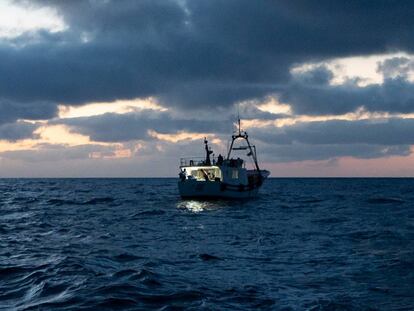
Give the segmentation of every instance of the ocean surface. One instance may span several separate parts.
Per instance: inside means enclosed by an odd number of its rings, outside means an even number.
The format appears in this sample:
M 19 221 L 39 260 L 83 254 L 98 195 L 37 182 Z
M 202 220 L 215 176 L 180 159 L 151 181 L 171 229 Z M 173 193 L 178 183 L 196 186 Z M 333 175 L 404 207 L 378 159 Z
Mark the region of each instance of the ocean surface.
M 414 310 L 414 179 L 270 179 L 263 186 L 260 197 L 249 201 L 184 201 L 179 198 L 175 179 L 0 179 L 0 310 L 7 310 L 233 310 Z

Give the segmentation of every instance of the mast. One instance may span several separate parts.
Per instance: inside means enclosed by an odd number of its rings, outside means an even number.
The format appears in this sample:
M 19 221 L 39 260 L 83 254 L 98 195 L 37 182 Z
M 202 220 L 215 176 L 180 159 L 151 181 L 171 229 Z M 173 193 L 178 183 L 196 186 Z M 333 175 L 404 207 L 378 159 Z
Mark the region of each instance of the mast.
M 240 109 L 240 104 L 238 104 L 238 134 L 240 137 L 241 133 L 241 126 L 240 115 L 240 111 L 239 107 Z
M 260 170 L 257 159 L 256 150 L 255 146 L 252 146 L 249 141 L 247 132 L 241 130 L 241 125 L 240 116 L 238 116 L 238 130 L 236 135 L 232 134 L 232 141 L 228 150 L 227 159 L 228 161 L 230 158 L 231 152 L 232 150 L 236 150 L 236 148 L 233 148 L 234 142 L 238 139 L 244 139 L 247 143 L 247 147 L 249 150 L 248 156 L 252 156 L 255 166 L 256 169 L 259 173 L 260 175 Z

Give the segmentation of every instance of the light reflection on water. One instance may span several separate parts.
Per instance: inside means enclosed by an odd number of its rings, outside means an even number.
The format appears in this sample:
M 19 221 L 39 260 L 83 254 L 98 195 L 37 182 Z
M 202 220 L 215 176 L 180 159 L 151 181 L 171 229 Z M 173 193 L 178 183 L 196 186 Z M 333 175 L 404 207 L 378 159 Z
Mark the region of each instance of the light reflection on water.
M 208 201 L 188 200 L 183 200 L 177 203 L 177 208 L 181 209 L 185 209 L 193 213 L 198 213 L 209 210 L 214 210 L 219 209 L 225 207 L 225 203 L 224 205 L 223 202 L 217 201 Z
M 189 200 L 184 200 L 186 201 L 181 201 L 177 203 L 177 208 L 181 209 L 185 209 L 191 212 L 196 213 L 202 212 L 208 208 L 208 202 L 203 201 Z

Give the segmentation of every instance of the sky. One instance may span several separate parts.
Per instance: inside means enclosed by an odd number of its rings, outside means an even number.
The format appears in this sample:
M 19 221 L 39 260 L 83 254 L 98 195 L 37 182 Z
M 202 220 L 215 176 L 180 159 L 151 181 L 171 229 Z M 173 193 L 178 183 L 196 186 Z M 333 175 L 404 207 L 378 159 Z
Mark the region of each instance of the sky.
M 243 126 L 256 146 L 261 167 L 270 170 L 272 177 L 304 177 L 367 176 L 414 177 L 414 1 L 322 0 L 257 1 L 245 0 L 82 0 L 63 1 L 41 0 L 0 0 L 0 177 L 162 177 L 177 176 L 180 157 L 203 156 L 203 139 L 207 136 L 216 155 L 225 153 L 239 111 Z

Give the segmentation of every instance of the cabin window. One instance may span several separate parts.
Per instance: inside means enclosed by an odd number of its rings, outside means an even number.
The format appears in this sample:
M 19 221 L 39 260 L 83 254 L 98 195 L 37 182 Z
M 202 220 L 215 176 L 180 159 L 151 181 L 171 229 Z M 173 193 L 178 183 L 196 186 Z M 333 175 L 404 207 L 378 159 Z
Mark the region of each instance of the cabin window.
M 197 179 L 202 180 L 204 179 L 203 171 L 200 169 L 198 170 L 197 171 Z
M 238 179 L 238 169 L 233 169 L 232 172 L 232 179 Z

